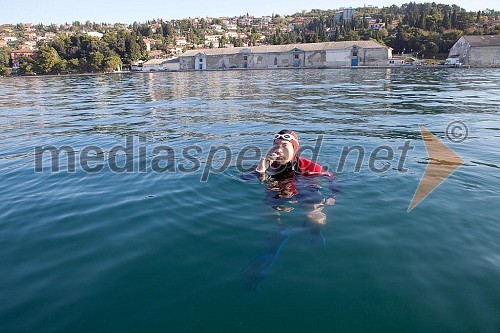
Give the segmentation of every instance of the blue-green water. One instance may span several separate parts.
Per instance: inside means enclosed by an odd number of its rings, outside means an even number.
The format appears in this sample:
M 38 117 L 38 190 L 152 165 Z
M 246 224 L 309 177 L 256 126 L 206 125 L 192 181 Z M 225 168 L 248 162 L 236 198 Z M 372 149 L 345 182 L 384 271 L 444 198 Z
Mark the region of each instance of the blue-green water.
M 444 69 L 406 70 L 347 70 L 246 71 L 28 78 L 0 78 L 0 332 L 281 332 L 320 331 L 359 332 L 499 332 L 500 328 L 500 205 L 500 69 Z M 341 187 L 335 205 L 323 208 L 328 220 L 321 231 L 325 243 L 310 241 L 311 229 L 303 224 L 308 211 L 297 202 L 290 212 L 281 212 L 279 224 L 266 185 L 240 171 L 236 158 L 244 147 L 269 148 L 273 133 L 286 127 L 298 131 L 302 145 L 314 146 L 320 134 L 323 138 L 318 161 L 334 172 Z M 464 159 L 464 164 L 410 213 L 406 210 L 429 161 L 418 125 L 425 126 Z M 86 146 L 99 146 L 106 162 L 112 147 L 125 146 L 127 136 L 136 144 L 128 163 L 135 168 L 132 172 L 113 172 L 105 162 L 99 172 L 85 172 L 78 160 Z M 35 146 L 71 146 L 78 157 L 74 173 L 62 157 L 60 172 L 50 172 L 46 153 L 42 172 L 35 172 Z M 281 246 L 275 258 L 266 257 L 269 265 L 256 291 L 246 289 L 245 276 L 259 254 Z M 230 165 L 221 172 L 209 172 L 207 181 L 201 181 L 210 147 L 228 146 Z M 172 148 L 176 171 L 153 172 L 154 147 Z M 394 158 L 377 163 L 378 168 L 387 166 L 387 172 L 373 172 L 368 156 L 381 145 L 393 148 Z M 447 125 L 459 120 L 468 126 L 468 138 L 459 144 L 446 138 Z M 338 171 L 343 147 L 362 146 L 366 153 L 359 170 L 355 171 L 356 154 L 349 155 L 343 169 Z M 413 147 L 404 161 L 405 173 L 398 166 L 402 146 L 408 139 Z M 322 195 L 330 195 L 327 181 L 314 179 Z M 226 160 L 220 150 L 214 157 L 213 168 L 220 168 Z M 116 167 L 123 171 L 127 162 L 125 154 L 118 154 Z M 190 158 L 182 155 L 183 148 L 194 147 Z M 180 172 L 179 166 L 192 171 Z

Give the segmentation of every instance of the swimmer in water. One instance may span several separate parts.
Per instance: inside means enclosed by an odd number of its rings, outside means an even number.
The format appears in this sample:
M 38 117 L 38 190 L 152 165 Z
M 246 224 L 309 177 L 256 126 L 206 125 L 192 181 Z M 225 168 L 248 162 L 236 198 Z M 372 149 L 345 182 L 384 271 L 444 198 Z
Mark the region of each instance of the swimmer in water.
M 325 170 L 322 166 L 308 159 L 299 156 L 299 139 L 295 132 L 288 130 L 283 130 L 274 135 L 273 147 L 268 154 L 261 159 L 256 169 L 261 181 L 270 180 L 271 185 L 269 189 L 279 191 L 279 195 L 290 198 L 298 194 L 295 185 L 295 176 L 299 175 L 310 176 L 325 176 L 331 178 L 334 176 Z M 335 202 L 335 190 L 333 195 L 320 202 L 313 205 L 313 211 L 307 216 L 312 222 L 324 224 L 327 217 L 321 211 L 325 205 L 333 205 Z M 305 200 L 310 202 L 312 200 Z
M 288 233 L 284 224 L 281 220 L 281 216 L 293 210 L 296 205 L 305 209 L 307 213 L 305 224 L 312 233 L 308 243 L 312 245 L 324 245 L 324 238 L 320 231 L 326 223 L 326 216 L 323 210 L 326 205 L 335 205 L 335 199 L 338 192 L 332 181 L 333 175 L 325 170 L 322 166 L 308 159 L 299 156 L 299 138 L 295 132 L 288 130 L 283 130 L 274 135 L 273 145 L 268 154 L 261 159 L 255 171 L 256 171 L 262 183 L 268 184 L 266 195 L 266 201 L 274 210 L 279 229 L 267 242 L 266 250 L 252 260 L 245 272 L 246 286 L 250 289 L 255 290 L 263 279 L 283 246 L 288 239 Z M 325 177 L 329 184 L 333 194 L 325 199 L 321 191 L 321 180 L 325 181 Z
M 283 130 L 274 135 L 273 147 L 268 155 L 264 156 L 255 170 L 260 174 L 265 174 L 266 172 L 270 172 L 280 178 L 284 178 L 292 176 L 296 174 L 309 175 L 331 175 L 319 165 L 305 158 L 298 156 L 299 146 L 299 140 L 296 133 L 288 130 Z

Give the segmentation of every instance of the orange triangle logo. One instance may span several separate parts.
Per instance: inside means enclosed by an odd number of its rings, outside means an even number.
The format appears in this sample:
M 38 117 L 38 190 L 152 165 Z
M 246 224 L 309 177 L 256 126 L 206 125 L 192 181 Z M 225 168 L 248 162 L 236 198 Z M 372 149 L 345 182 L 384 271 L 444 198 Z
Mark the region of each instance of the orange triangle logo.
M 429 158 L 429 163 L 415 193 L 413 198 L 408 208 L 408 213 L 412 210 L 435 189 L 454 172 L 457 168 L 463 164 L 464 160 L 443 143 L 435 136 L 430 132 L 426 130 L 423 126 L 419 126 L 421 131 Z

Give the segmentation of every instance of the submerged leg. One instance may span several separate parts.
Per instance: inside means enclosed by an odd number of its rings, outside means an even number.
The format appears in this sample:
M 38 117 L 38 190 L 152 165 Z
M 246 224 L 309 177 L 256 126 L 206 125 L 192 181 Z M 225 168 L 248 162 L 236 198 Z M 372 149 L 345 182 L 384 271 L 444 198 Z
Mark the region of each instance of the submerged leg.
M 322 204 L 314 204 L 312 210 L 307 214 L 306 219 L 306 224 L 309 229 L 311 234 L 308 240 L 308 245 L 320 245 L 325 246 L 325 239 L 321 232 L 322 229 L 326 223 L 326 214 L 322 212 L 324 205 Z
M 275 260 L 279 252 L 285 243 L 289 236 L 283 227 L 267 240 L 268 245 L 265 251 L 252 259 L 248 266 L 244 271 L 245 285 L 248 290 L 256 290 L 265 277 L 268 270 Z

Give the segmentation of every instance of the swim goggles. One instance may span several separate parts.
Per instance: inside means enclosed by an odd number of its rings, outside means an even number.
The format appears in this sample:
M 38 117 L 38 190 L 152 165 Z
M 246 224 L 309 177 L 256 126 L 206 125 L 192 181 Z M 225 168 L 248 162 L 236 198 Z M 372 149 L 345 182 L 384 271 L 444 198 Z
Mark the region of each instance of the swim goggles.
M 290 141 L 293 140 L 297 142 L 297 140 L 293 135 L 286 133 L 284 134 L 274 134 L 274 140 L 280 140 L 278 139 Z

